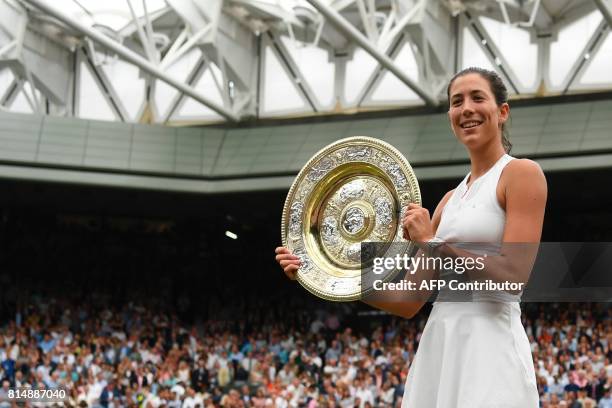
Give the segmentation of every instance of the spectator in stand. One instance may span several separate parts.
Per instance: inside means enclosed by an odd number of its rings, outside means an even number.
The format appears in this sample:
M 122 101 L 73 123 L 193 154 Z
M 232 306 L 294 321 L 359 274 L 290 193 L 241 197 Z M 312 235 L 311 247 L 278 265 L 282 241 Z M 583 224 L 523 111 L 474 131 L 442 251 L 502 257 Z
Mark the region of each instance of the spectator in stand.
M 10 383 L 7 379 L 2 381 L 2 385 L 0 388 L 0 408 L 9 408 L 11 407 L 11 403 L 9 397 Z
M 601 399 L 600 399 L 597 407 L 600 408 L 612 408 L 612 399 L 611 390 L 607 389 Z

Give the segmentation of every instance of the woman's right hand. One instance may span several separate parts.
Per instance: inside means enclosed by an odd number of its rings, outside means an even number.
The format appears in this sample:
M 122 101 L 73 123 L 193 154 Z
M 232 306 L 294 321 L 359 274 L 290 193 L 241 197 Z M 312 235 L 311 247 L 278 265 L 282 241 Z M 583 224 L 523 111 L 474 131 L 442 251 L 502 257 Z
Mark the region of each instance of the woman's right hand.
M 301 263 L 299 258 L 291 253 L 288 248 L 282 247 L 277 247 L 275 250 L 276 255 L 275 259 L 280 265 L 287 277 L 295 281 L 297 272 Z

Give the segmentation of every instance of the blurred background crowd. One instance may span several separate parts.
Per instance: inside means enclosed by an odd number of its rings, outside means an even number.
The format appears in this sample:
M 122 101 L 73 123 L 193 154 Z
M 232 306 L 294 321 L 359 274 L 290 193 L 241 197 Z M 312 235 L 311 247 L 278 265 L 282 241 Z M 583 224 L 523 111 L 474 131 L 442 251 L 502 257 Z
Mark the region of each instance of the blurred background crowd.
M 400 407 L 408 370 L 430 310 L 429 304 L 410 321 L 380 313 L 359 302 L 338 304 L 315 299 L 295 283 L 288 281 L 274 264 L 272 249 L 230 240 L 216 246 L 199 224 L 78 217 L 26 219 L 4 215 L 0 229 L 0 376 L 0 407 L 10 407 L 9 388 L 66 389 L 68 406 L 137 407 Z M 523 322 L 530 341 L 542 407 L 612 407 L 611 307 L 606 303 L 523 303 Z M 265 270 L 251 270 L 249 263 L 267 265 Z

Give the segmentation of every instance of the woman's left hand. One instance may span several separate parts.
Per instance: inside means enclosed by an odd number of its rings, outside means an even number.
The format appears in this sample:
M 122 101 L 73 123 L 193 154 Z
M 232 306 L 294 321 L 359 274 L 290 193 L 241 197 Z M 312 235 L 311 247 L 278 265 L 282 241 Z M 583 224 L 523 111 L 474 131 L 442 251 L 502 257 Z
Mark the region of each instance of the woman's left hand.
M 403 238 L 419 244 L 425 243 L 434 237 L 434 233 L 429 211 L 419 205 L 414 203 L 410 203 L 406 212 L 402 220 L 403 232 Z

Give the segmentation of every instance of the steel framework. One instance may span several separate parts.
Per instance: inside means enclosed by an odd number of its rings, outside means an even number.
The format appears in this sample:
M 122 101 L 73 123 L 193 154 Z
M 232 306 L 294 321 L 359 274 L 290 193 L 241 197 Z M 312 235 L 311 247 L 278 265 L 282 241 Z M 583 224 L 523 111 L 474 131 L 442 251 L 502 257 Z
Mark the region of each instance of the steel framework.
M 150 123 L 181 124 L 239 121 L 256 117 L 288 117 L 418 105 L 435 107 L 445 101 L 444 87 L 451 75 L 463 66 L 466 54 L 481 53 L 485 62 L 499 71 L 515 97 L 523 98 L 612 89 L 612 73 L 593 80 L 583 80 L 594 61 L 610 58 L 610 26 L 612 22 L 612 0 L 205 0 L 166 0 L 162 7 L 148 11 L 146 0 L 126 0 L 126 24 L 117 29 L 104 24 L 84 1 L 69 0 L 83 9 L 79 16 L 62 10 L 52 0 L 0 0 L 0 109 L 66 116 L 98 117 L 109 120 Z M 573 57 L 559 64 L 558 45 L 568 27 L 586 24 Z M 108 69 L 111 64 L 131 65 L 137 74 L 130 84 L 141 87 L 138 99 L 134 91 L 126 89 Z M 511 48 L 535 45 L 534 81 L 520 77 L 520 66 L 525 62 Z M 314 51 L 326 54 L 326 69 L 302 56 Z M 528 45 L 515 43 L 508 33 L 522 33 L 529 37 Z M 560 82 L 551 80 L 551 71 L 561 69 L 565 72 Z M 264 100 L 276 100 L 283 108 L 267 109 Z M 87 103 L 107 104 L 98 115 Z M 333 95 L 332 102 L 322 95 L 321 87 Z M 475 50 L 466 48 L 468 39 L 477 45 Z M 93 82 L 82 79 L 89 74 Z

